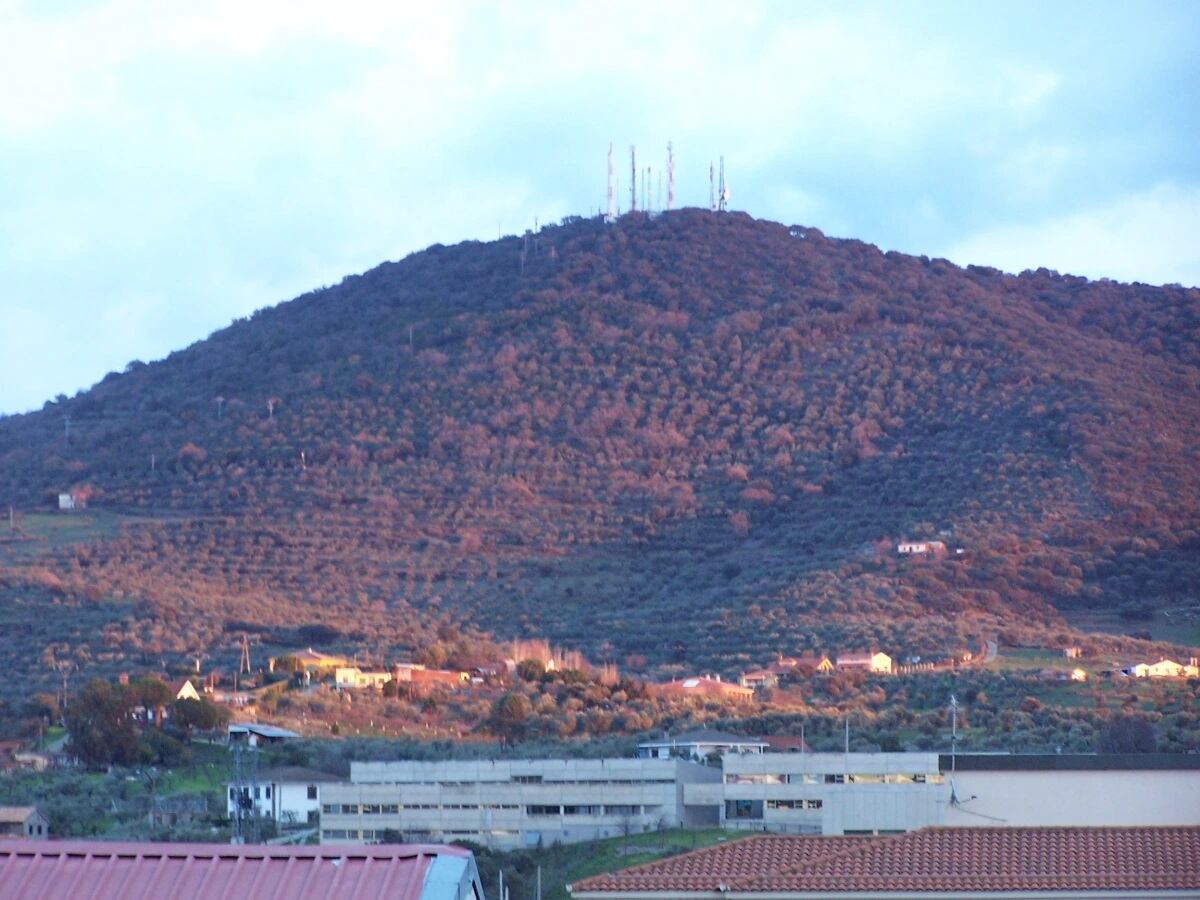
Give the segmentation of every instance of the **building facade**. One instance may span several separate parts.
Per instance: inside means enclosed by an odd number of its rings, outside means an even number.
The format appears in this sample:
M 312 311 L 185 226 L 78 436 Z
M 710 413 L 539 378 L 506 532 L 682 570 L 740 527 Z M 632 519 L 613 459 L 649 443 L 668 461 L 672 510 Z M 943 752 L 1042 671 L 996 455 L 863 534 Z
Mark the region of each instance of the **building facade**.
M 689 806 L 716 806 L 721 826 L 734 830 L 765 831 L 787 834 L 857 835 L 898 833 L 944 822 L 949 793 L 936 753 L 764 753 L 752 755 L 728 755 L 722 758 L 723 779 L 720 783 L 684 785 L 684 800 Z
M 303 767 L 284 767 L 265 771 L 259 774 L 254 784 L 227 784 L 227 815 L 234 817 L 239 809 L 253 810 L 260 816 L 271 818 L 282 826 L 317 825 L 319 818 L 321 787 L 341 781 L 337 776 Z
M 678 826 L 716 826 L 716 808 L 692 809 L 685 804 L 684 790 L 690 783 L 719 783 L 721 770 L 678 759 L 550 759 L 544 760 L 351 763 L 351 783 L 322 785 L 320 823 L 322 843 L 367 843 L 390 839 L 417 841 L 469 840 L 500 849 L 569 843 Z
M 1200 826 L 1200 755 L 1147 753 L 1143 754 L 1057 754 L 1035 755 L 975 754 L 941 757 L 941 766 L 953 795 L 946 809 L 946 826 L 977 826 L 983 824 L 1001 826 Z

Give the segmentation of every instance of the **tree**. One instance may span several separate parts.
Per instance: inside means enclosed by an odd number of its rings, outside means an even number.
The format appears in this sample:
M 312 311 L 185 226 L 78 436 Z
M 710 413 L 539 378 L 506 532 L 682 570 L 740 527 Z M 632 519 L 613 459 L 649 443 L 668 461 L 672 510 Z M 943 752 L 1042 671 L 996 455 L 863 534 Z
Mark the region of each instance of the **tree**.
M 524 734 L 526 722 L 533 713 L 532 703 L 523 693 L 509 692 L 500 697 L 494 705 L 491 718 L 492 728 L 509 742 L 519 740 Z
M 175 701 L 172 711 L 172 720 L 179 727 L 183 729 L 190 743 L 192 731 L 198 729 L 204 731 L 214 730 L 226 724 L 230 717 L 229 711 L 204 699 L 197 700 L 188 698 Z
M 133 701 L 129 692 L 102 679 L 91 679 L 68 706 L 66 720 L 69 737 L 66 751 L 90 767 L 99 767 L 112 764 L 129 765 L 139 761 L 139 737 L 132 715 Z
M 1154 752 L 1157 748 L 1157 737 L 1154 725 L 1143 717 L 1125 714 L 1113 716 L 1100 731 L 1097 744 L 1098 753 L 1145 753 Z
M 150 676 L 137 679 L 130 684 L 128 691 L 132 704 L 142 706 L 149 712 L 153 713 L 153 721 L 161 724 L 163 710 L 170 705 L 174 698 L 170 686 L 157 677 Z

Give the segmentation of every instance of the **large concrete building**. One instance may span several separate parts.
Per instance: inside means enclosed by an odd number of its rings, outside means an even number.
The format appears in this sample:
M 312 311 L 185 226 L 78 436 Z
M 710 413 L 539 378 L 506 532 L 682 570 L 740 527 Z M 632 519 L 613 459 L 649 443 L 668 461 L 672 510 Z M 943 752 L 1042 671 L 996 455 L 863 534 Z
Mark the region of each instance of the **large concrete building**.
M 693 807 L 716 807 L 721 824 L 728 829 L 797 834 L 883 834 L 904 832 L 943 822 L 950 795 L 936 753 L 766 753 L 725 755 L 722 759 L 723 780 L 716 784 L 684 785 L 684 802 Z
M 767 753 L 750 755 L 732 754 L 722 757 L 722 782 L 684 784 L 684 802 L 691 808 L 717 807 L 722 826 L 733 830 L 766 831 L 787 834 L 872 835 L 907 832 L 930 826 L 977 827 L 1200 825 L 1200 756 L 1180 754 L 1062 754 L 1048 755 L 896 753 Z
M 543 760 L 411 762 L 352 762 L 350 783 L 321 785 L 321 843 L 366 842 L 382 840 L 389 831 L 408 841 L 469 840 L 500 849 L 568 843 L 679 826 L 712 826 L 718 824 L 717 807 L 691 808 L 683 796 L 688 784 L 720 781 L 722 770 L 676 759 L 551 759 Z

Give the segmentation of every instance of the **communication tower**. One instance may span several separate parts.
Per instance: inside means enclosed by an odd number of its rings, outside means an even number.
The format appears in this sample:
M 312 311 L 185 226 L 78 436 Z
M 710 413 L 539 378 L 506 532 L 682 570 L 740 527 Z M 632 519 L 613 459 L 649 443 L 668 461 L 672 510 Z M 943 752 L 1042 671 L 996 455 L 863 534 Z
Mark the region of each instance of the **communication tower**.
M 670 210 L 674 208 L 674 163 L 672 142 L 668 142 L 667 149 L 667 209 Z
M 607 161 L 607 205 L 606 222 L 610 223 L 615 221 L 615 191 L 613 157 L 613 144 L 610 142 Z

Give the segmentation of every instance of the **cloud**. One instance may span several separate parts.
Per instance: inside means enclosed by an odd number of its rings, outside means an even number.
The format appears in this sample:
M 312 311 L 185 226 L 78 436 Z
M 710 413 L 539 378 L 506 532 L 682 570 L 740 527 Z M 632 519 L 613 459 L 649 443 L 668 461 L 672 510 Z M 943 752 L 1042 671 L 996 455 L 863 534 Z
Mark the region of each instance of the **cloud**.
M 1200 286 L 1200 185 L 1179 185 L 1164 183 L 1148 190 L 1121 196 L 1103 204 L 1034 222 L 1005 225 L 984 230 L 950 246 L 943 255 L 957 263 L 986 265 L 1013 272 L 1048 266 L 1065 273 L 1130 282 Z
M 220 0 L 192 6 L 139 0 L 0 2 L 0 328 L 11 357 L 0 362 L 0 411 L 37 407 L 46 397 L 91 383 L 130 360 L 160 357 L 258 308 L 428 245 L 517 232 L 539 219 L 593 211 L 604 201 L 604 150 L 614 140 L 626 190 L 625 147 L 636 142 L 643 165 L 662 166 L 667 140 L 674 140 L 680 203 L 706 205 L 708 161 L 725 154 L 737 209 L 921 254 L 991 236 L 996 252 L 1022 231 L 1095 206 L 1098 196 L 1140 196 L 1155 184 L 1200 183 L 1195 143 L 1197 116 L 1176 86 L 1200 77 L 1194 38 L 1197 15 L 1184 5 L 1113 7 L 1101 16 L 1069 4 L 988 7 L 933 0 L 898 11 L 884 4 L 558 2 L 411 4 L 306 0 Z M 1195 257 L 1179 240 L 1132 245 L 1126 273 L 1144 280 Z M 1075 265 L 1076 245 L 1064 239 L 1025 263 L 1067 269 Z

